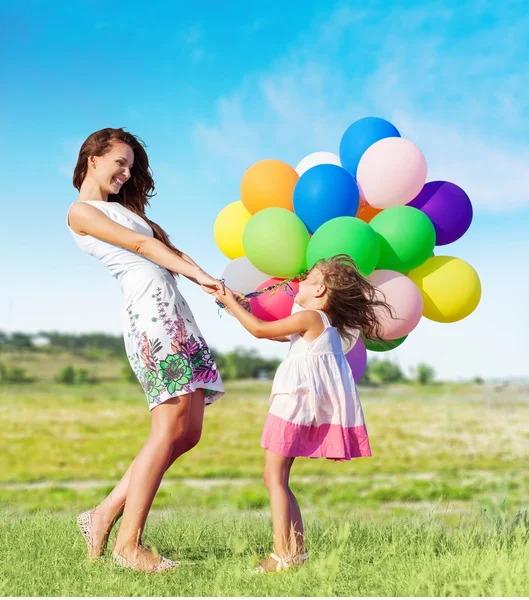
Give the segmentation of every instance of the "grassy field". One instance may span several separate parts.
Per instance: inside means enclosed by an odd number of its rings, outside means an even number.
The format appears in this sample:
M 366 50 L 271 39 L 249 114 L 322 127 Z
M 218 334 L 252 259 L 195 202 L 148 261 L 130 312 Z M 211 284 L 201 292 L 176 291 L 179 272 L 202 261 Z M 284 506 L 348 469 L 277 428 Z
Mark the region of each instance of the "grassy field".
M 90 566 L 84 561 L 82 541 L 75 530 L 74 517 L 77 511 L 94 505 L 108 492 L 136 454 L 149 430 L 149 417 L 144 397 L 138 386 L 112 383 L 72 388 L 51 383 L 52 377 L 43 383 L 0 387 L 2 434 L 0 441 L 0 557 L 0 594 L 11 595 L 526 595 L 529 591 L 526 508 L 529 497 L 529 392 L 528 388 L 446 384 L 423 388 L 404 386 L 360 391 L 374 457 L 345 463 L 299 460 L 293 468 L 293 486 L 308 521 L 308 537 L 312 552 L 311 565 L 294 573 L 256 578 L 247 572 L 254 556 L 270 551 L 271 539 L 267 497 L 261 478 L 263 454 L 259 444 L 270 385 L 266 382 L 237 382 L 227 386 L 227 397 L 207 409 L 203 439 L 197 448 L 171 468 L 157 496 L 145 539 L 170 556 L 179 556 L 186 567 L 171 575 L 151 577 L 117 571 L 107 559 Z

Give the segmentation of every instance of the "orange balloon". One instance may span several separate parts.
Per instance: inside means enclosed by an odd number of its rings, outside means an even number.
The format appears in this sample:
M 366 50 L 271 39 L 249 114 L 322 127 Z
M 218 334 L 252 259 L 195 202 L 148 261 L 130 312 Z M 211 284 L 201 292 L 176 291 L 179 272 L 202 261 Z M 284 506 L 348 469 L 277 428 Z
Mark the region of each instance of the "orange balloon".
M 368 224 L 376 215 L 380 213 L 384 209 L 378 209 L 371 206 L 362 198 L 360 198 L 359 207 L 357 212 L 356 217 L 362 220 Z
M 268 159 L 257 162 L 248 169 L 241 180 L 241 200 L 250 213 L 254 214 L 266 208 L 277 207 L 286 209 L 293 212 L 293 191 L 299 177 L 295 169 L 286 163 L 273 159 Z

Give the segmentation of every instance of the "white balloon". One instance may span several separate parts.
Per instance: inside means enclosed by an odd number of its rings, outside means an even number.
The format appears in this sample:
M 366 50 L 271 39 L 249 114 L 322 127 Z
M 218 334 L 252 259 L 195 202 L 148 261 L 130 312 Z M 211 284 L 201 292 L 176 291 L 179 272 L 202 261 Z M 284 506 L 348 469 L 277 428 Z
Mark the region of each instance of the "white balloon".
M 301 160 L 295 169 L 299 176 L 300 176 L 312 167 L 323 164 L 330 164 L 340 166 L 342 166 L 338 155 L 330 152 L 322 151 L 316 152 L 310 154 Z
M 260 271 L 251 263 L 247 257 L 240 257 L 231 261 L 224 269 L 220 277 L 224 279 L 227 287 L 245 294 L 255 291 L 258 287 L 270 278 L 270 276 Z
M 353 338 L 349 343 L 345 338 L 341 338 L 342 348 L 343 353 L 346 354 L 354 347 L 359 338 L 359 330 L 352 330 Z M 303 310 L 306 310 L 301 306 L 294 302 L 291 314 L 294 314 Z

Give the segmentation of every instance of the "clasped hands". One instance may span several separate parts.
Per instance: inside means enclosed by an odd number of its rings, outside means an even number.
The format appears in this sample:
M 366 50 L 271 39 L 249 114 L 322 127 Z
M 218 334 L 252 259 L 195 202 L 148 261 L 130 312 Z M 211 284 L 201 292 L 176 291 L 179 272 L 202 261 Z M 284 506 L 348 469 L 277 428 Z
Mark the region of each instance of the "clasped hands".
M 204 273 L 201 277 L 197 278 L 197 282 L 203 290 L 210 295 L 213 295 L 220 303 L 225 304 L 226 297 L 231 297 L 246 310 L 250 312 L 250 302 L 242 293 L 228 289 L 223 282 Z

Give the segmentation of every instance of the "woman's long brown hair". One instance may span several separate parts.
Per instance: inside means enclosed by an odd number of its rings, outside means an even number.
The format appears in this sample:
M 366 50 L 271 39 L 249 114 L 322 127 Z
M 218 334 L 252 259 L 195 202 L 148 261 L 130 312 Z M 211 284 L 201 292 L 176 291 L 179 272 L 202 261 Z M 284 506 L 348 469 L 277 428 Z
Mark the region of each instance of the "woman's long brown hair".
M 105 128 L 91 134 L 82 145 L 73 176 L 73 185 L 79 191 L 87 173 L 89 156 L 102 156 L 110 150 L 113 143 L 121 142 L 130 146 L 134 154 L 134 164 L 131 170 L 130 177 L 121 188 L 118 195 L 109 194 L 108 202 L 116 202 L 124 206 L 142 218 L 151 226 L 155 238 L 159 240 L 180 256 L 183 253 L 172 244 L 167 234 L 161 227 L 146 216 L 145 210 L 149 203 L 149 199 L 153 197 L 155 186 L 144 142 L 137 137 L 121 129 Z
M 332 323 L 337 329 L 341 337 L 351 343 L 353 336 L 352 330 L 359 330 L 369 340 L 381 340 L 383 332 L 381 320 L 385 312 L 395 319 L 393 309 L 386 303 L 384 295 L 371 284 L 369 280 L 361 275 L 354 261 L 347 255 L 341 254 L 328 259 L 322 259 L 315 264 L 313 269 L 317 268 L 322 273 L 323 282 L 327 289 L 328 301 L 325 309 L 329 314 Z

